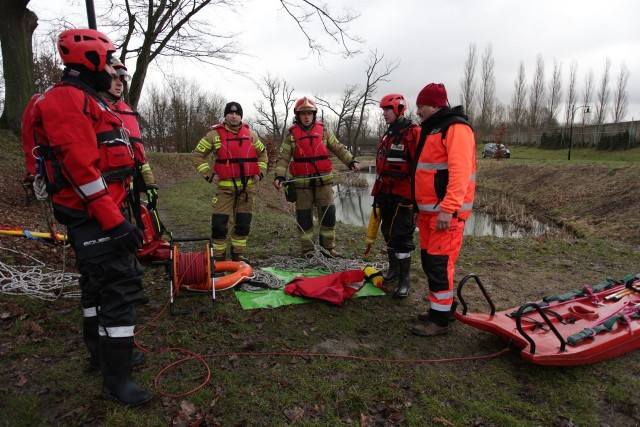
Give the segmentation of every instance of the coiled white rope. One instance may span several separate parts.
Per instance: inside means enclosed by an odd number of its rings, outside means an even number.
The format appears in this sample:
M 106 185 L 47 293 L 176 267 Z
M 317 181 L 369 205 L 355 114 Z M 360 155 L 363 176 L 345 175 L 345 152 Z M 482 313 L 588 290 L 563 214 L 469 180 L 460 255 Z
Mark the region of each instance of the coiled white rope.
M 0 292 L 9 295 L 22 295 L 34 297 L 45 300 L 53 300 L 61 298 L 80 298 L 80 290 L 78 282 L 79 274 L 53 270 L 47 267 L 45 263 L 27 254 L 0 246 L 0 252 L 9 252 L 27 259 L 30 265 L 10 265 L 0 261 Z M 1 257 L 5 259 L 13 257 L 10 255 Z

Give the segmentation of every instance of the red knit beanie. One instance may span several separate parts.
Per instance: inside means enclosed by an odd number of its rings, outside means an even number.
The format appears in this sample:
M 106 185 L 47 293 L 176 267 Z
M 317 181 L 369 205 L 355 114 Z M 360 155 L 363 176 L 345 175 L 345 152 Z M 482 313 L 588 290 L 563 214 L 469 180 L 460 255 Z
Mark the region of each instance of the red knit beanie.
M 424 105 L 434 107 L 448 107 L 447 99 L 447 95 L 446 90 L 444 85 L 440 83 L 430 83 L 421 90 L 417 98 L 416 105 Z

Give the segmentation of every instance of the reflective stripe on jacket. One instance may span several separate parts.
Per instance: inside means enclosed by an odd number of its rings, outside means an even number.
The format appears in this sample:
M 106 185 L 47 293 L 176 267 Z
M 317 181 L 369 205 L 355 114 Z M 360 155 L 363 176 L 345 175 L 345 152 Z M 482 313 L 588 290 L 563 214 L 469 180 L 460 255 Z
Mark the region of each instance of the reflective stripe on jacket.
M 91 88 L 83 88 L 86 84 L 69 78 L 72 83 L 59 83 L 39 97 L 33 107 L 32 124 L 37 136 L 37 141 L 48 158 L 45 163 L 49 181 L 64 181 L 57 192 L 51 196 L 55 207 L 58 206 L 78 217 L 88 214 L 99 222 L 103 230 L 114 227 L 125 220 L 119 208 L 124 206 L 126 193 L 124 181 L 129 178 L 134 166 L 133 150 L 123 129 L 121 120 Z M 113 178 L 105 180 L 106 175 Z
M 455 123 L 445 128 L 447 137 L 443 138 L 443 128 L 436 128 L 428 135 L 418 154 L 418 160 L 416 165 L 414 191 L 418 209 L 423 212 L 436 214 L 441 211 L 454 214 L 461 220 L 467 220 L 472 210 L 475 191 L 476 164 L 475 157 L 475 141 L 472 129 L 466 123 Z
M 376 166 L 377 178 L 372 191 L 373 196 L 380 194 L 396 194 L 410 200 L 412 198 L 411 187 L 411 169 L 412 163 L 415 159 L 415 154 L 420 132 L 420 128 L 412 124 L 409 120 L 398 123 L 398 126 L 391 125 L 382 139 L 378 147 L 376 158 Z

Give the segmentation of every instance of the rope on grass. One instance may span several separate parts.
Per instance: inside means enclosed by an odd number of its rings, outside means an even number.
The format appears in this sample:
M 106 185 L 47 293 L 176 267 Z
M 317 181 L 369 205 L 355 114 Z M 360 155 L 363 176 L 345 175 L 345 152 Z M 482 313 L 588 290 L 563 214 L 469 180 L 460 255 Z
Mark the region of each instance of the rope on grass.
M 352 259 L 337 257 L 331 257 L 326 250 L 318 245 L 314 245 L 314 251 L 310 253 L 305 257 L 295 258 L 295 257 L 275 255 L 265 259 L 262 263 L 278 269 L 300 272 L 306 272 L 312 270 L 319 270 L 327 274 L 354 269 L 361 269 L 367 266 L 371 266 L 379 270 L 383 270 L 388 267 L 388 263 L 384 262 L 368 262 L 361 259 Z
M 369 263 L 356 259 L 334 258 L 329 256 L 327 251 L 316 245 L 315 251 L 304 258 L 296 258 L 285 256 L 276 255 L 265 259 L 261 263 L 269 266 L 275 269 L 291 271 L 302 273 L 313 270 L 318 270 L 326 274 L 355 269 L 362 269 L 367 266 L 371 266 L 378 270 L 382 270 L 388 267 L 388 263 Z M 267 271 L 256 268 L 254 270 L 255 278 L 247 282 L 243 282 L 238 285 L 239 290 L 257 293 L 280 289 L 286 284 L 275 275 Z
M 61 298 L 80 298 L 80 290 L 78 282 L 79 274 L 53 270 L 47 267 L 45 263 L 29 255 L 10 249 L 0 246 L 0 251 L 10 252 L 16 255 L 26 258 L 31 265 L 10 265 L 0 261 L 0 292 L 9 295 L 24 295 L 39 298 L 45 300 L 53 300 Z

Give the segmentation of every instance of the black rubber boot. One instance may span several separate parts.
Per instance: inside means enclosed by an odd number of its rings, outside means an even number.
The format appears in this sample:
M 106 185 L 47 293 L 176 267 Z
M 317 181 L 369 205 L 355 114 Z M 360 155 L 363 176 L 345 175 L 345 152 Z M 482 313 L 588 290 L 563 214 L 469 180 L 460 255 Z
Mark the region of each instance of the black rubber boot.
M 389 262 L 389 267 L 387 271 L 383 276 L 383 284 L 389 283 L 395 281 L 398 277 L 398 260 L 393 249 L 388 248 L 387 250 Z
M 398 274 L 398 283 L 393 295 L 394 298 L 406 298 L 409 293 L 409 289 L 410 285 L 409 278 L 411 263 L 411 257 L 406 258 L 398 260 Z
M 100 343 L 101 363 L 103 379 L 102 391 L 105 396 L 113 399 L 123 404 L 131 407 L 140 405 L 151 400 L 153 396 L 151 392 L 140 387 L 134 380 L 131 374 L 131 359 L 133 348 L 133 337 L 118 338 L 100 337 Z
M 99 335 L 99 327 L 97 317 L 83 317 L 83 335 L 84 341 L 89 351 L 89 371 L 99 370 L 101 369 L 99 344 L 100 340 Z M 131 357 L 131 366 L 134 367 L 143 363 L 145 358 L 144 354 L 138 351 L 134 350 Z
M 99 332 L 98 329 L 99 328 L 97 315 L 93 317 L 83 317 L 83 336 L 85 344 L 89 352 L 89 370 L 94 370 L 100 368 Z

